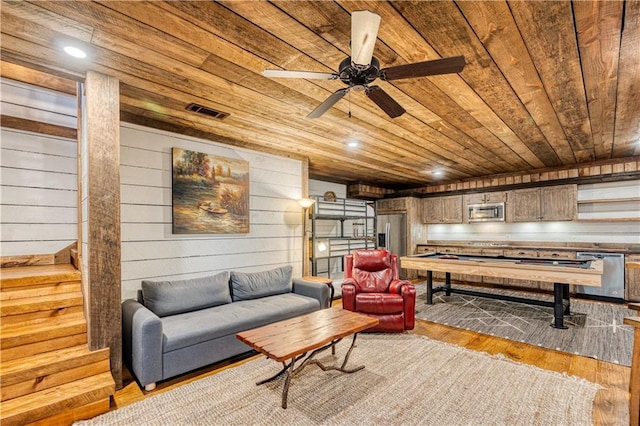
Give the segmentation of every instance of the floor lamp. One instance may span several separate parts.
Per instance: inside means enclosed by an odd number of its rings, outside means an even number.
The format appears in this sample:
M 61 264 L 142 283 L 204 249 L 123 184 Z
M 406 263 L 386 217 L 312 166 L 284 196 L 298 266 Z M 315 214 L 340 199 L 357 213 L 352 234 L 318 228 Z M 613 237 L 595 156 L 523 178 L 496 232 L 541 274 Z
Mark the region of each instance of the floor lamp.
M 315 200 L 311 198 L 303 198 L 298 200 L 298 202 L 303 209 L 303 250 L 302 271 L 302 275 L 305 276 L 309 275 L 309 255 L 308 251 L 309 249 L 307 227 L 308 211 L 310 207 L 314 204 Z

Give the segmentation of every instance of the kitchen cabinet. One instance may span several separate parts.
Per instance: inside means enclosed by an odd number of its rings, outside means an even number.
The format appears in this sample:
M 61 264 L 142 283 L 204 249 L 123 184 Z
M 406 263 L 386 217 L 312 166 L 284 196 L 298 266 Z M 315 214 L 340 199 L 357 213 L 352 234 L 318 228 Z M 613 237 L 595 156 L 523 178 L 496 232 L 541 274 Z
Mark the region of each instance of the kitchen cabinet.
M 514 190 L 508 193 L 507 211 L 506 222 L 562 221 L 575 220 L 577 216 L 577 204 L 576 199 L 577 187 L 574 183 L 570 185 L 564 185 Z
M 625 268 L 625 283 L 626 293 L 625 300 L 632 302 L 640 302 L 640 269 Z M 625 262 L 640 262 L 640 254 L 634 254 L 625 256 Z
M 392 213 L 403 211 L 407 210 L 406 202 L 406 198 L 393 198 L 389 199 L 382 199 L 376 201 L 376 208 L 377 214 Z
M 481 193 L 469 194 L 464 195 L 464 202 L 465 206 L 471 204 L 497 203 L 502 202 L 506 202 L 507 198 L 507 194 L 506 191 L 498 191 L 494 192 Z
M 463 223 L 463 199 L 462 195 L 456 195 L 454 196 L 448 196 L 427 198 L 423 200 L 423 223 Z

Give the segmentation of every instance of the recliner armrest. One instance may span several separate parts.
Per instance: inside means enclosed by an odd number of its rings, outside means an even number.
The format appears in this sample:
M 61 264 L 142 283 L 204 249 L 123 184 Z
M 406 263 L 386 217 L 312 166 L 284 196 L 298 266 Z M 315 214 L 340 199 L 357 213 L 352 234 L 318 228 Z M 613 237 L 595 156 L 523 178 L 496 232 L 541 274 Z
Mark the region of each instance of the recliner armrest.
M 162 380 L 162 354 L 163 336 L 162 323 L 159 317 L 139 302 L 133 299 L 128 299 L 122 302 L 122 328 L 124 361 L 128 364 L 135 376 L 143 387 L 149 384 Z
M 413 286 L 411 282 L 407 280 L 394 280 L 390 283 L 389 287 L 389 291 L 390 293 L 401 294 L 402 291 L 402 287 L 406 285 Z
M 298 294 L 316 299 L 318 300 L 322 309 L 323 309 L 329 306 L 330 290 L 328 285 L 313 281 L 308 281 L 301 278 L 296 278 L 292 280 L 293 285 L 292 292 Z

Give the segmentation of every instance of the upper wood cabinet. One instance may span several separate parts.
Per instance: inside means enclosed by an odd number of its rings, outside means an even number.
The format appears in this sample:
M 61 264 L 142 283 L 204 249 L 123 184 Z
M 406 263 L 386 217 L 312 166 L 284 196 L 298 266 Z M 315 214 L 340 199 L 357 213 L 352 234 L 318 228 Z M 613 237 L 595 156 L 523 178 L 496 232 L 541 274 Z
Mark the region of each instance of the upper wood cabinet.
M 388 199 L 381 199 L 376 201 L 376 209 L 378 214 L 389 212 L 394 212 L 403 211 L 407 210 L 407 202 L 406 198 L 390 198 Z
M 465 206 L 470 204 L 474 204 L 493 203 L 505 202 L 507 198 L 507 194 L 506 191 L 498 191 L 494 192 L 481 193 L 469 194 L 464 195 L 464 202 Z
M 423 215 L 424 223 L 462 223 L 463 219 L 463 199 L 461 195 L 427 198 L 423 200 Z
M 577 206 L 576 199 L 577 187 L 574 183 L 570 185 L 565 185 L 525 189 L 509 191 L 507 205 L 507 214 L 506 221 L 511 222 L 559 221 L 575 220 L 577 215 Z

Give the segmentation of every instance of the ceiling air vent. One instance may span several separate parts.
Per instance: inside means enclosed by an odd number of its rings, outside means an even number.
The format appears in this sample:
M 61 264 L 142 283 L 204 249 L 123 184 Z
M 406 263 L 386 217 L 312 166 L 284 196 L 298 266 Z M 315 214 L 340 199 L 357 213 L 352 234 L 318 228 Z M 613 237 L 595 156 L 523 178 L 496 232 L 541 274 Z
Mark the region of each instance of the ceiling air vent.
M 231 114 L 223 112 L 217 110 L 200 105 L 194 103 L 190 103 L 186 108 L 187 110 L 212 117 L 220 120 L 224 119 Z

